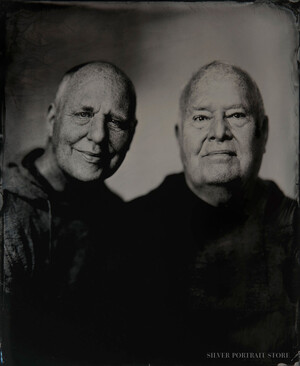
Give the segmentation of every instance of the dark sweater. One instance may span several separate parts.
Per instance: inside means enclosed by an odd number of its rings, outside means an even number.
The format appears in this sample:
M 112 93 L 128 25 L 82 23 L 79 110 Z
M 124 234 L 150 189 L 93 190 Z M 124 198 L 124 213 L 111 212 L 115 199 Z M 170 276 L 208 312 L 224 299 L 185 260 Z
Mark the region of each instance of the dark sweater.
M 149 360 L 176 363 L 198 362 L 211 364 L 239 362 L 242 360 L 210 359 L 209 352 L 264 352 L 267 359 L 267 352 L 284 352 L 296 353 L 295 320 L 295 305 L 299 290 L 299 274 L 296 257 L 297 251 L 295 227 L 297 203 L 286 197 L 273 182 L 258 179 L 254 196 L 246 205 L 240 202 L 239 207 L 215 208 L 197 198 L 187 187 L 183 174 L 168 176 L 159 187 L 145 196 L 131 202 L 129 211 L 134 218 L 137 228 L 135 239 L 136 246 L 135 253 L 140 252 L 141 264 L 138 268 L 139 278 L 135 285 L 140 289 L 135 311 L 140 317 L 136 332 L 145 336 L 139 339 L 142 360 L 146 354 Z M 276 364 L 281 360 L 272 360 Z M 290 359 L 283 359 L 287 364 Z M 264 363 L 270 360 L 260 360 Z

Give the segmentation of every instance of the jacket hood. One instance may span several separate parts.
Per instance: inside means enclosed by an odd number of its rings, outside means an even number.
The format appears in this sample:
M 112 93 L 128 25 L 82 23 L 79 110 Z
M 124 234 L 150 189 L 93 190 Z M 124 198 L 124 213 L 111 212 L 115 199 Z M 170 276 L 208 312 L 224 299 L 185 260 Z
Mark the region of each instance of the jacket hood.
M 24 154 L 20 154 L 16 156 L 13 162 L 9 162 L 4 169 L 3 180 L 3 186 L 4 190 L 8 191 L 21 197 L 27 199 L 31 200 L 48 199 L 48 196 L 38 181 L 31 172 L 29 168 L 30 165 L 34 166 L 34 162 L 37 158 L 43 154 L 44 150 L 42 149 L 37 149 L 24 156 Z

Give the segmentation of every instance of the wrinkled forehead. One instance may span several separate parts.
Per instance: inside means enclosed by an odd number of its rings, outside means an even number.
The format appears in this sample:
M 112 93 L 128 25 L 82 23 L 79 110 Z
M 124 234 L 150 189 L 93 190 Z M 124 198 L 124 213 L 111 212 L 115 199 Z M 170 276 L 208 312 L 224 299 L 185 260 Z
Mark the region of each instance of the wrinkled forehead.
M 75 97 L 79 94 L 83 94 L 82 91 L 94 93 L 101 95 L 109 95 L 115 98 L 120 98 L 129 97 L 129 92 L 127 84 L 125 80 L 118 75 L 111 72 L 95 72 L 88 74 L 81 75 L 78 71 L 78 76 L 76 73 L 70 81 L 70 91 Z
M 130 90 L 127 81 L 115 73 L 106 71 L 98 72 L 80 73 L 80 71 L 71 77 L 65 89 L 62 102 L 66 106 L 78 105 L 89 106 L 96 108 L 98 107 L 100 103 L 109 103 L 116 108 L 122 108 L 126 112 L 130 109 L 131 97 Z
M 226 73 L 216 70 L 212 70 L 206 72 L 202 77 L 195 80 L 191 83 L 191 85 L 186 107 L 189 109 L 198 104 L 203 104 L 203 106 L 210 103 L 217 102 L 221 103 L 225 106 L 234 103 L 234 100 L 242 102 L 246 107 L 250 107 L 250 98 L 248 85 L 240 76 L 234 73 Z

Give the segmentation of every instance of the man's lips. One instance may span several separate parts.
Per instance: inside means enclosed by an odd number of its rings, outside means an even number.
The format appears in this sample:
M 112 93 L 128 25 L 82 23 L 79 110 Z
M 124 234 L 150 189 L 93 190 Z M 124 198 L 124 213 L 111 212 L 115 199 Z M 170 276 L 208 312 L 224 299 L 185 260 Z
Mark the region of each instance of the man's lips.
M 214 151 L 210 151 L 204 154 L 203 153 L 203 157 L 207 156 L 224 155 L 232 156 L 236 156 L 236 152 L 235 152 L 231 150 L 212 150 Z
M 90 163 L 94 163 L 95 164 L 100 162 L 102 155 L 101 153 L 96 153 L 88 151 L 81 150 L 75 149 L 83 158 L 86 161 Z

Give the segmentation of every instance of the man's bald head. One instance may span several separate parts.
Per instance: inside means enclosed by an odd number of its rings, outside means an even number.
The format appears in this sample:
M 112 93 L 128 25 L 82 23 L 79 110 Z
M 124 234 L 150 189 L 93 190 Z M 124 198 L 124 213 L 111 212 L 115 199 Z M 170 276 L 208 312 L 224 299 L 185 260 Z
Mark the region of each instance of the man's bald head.
M 236 66 L 219 61 L 215 61 L 200 68 L 192 77 L 183 90 L 180 99 L 180 108 L 181 120 L 184 120 L 185 115 L 189 106 L 190 100 L 192 95 L 196 90 L 201 81 L 205 82 L 206 79 L 212 79 L 216 80 L 226 77 L 231 77 L 235 78 L 240 87 L 245 90 L 247 99 L 250 107 L 254 113 L 256 121 L 260 125 L 265 116 L 265 112 L 262 97 L 257 85 L 247 72 Z
M 93 61 L 78 65 L 68 70 L 64 75 L 59 85 L 55 98 L 55 104 L 58 111 L 64 103 L 64 99 L 68 92 L 73 87 L 78 85 L 81 81 L 94 76 L 100 76 L 108 81 L 112 80 L 120 85 L 120 88 L 125 90 L 125 95 L 129 98 L 130 102 L 130 113 L 134 119 L 135 118 L 136 102 L 136 96 L 135 89 L 133 84 L 126 74 L 120 69 L 116 66 L 108 62 L 102 61 Z

